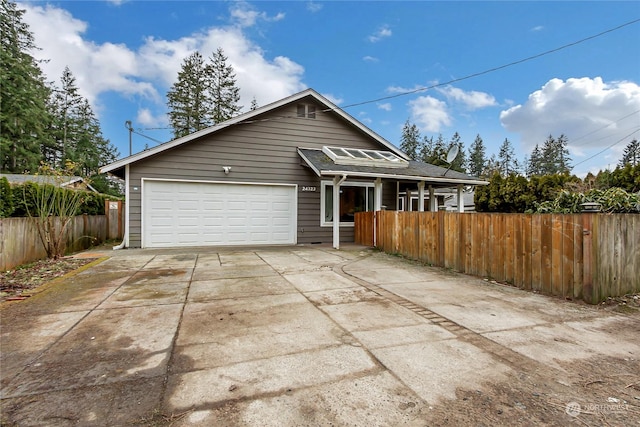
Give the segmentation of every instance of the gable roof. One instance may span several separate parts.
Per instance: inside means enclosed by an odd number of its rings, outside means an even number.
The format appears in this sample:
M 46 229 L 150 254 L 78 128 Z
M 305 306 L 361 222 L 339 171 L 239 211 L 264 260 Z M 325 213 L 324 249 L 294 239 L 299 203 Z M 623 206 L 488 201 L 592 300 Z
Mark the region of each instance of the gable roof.
M 387 149 L 395 153 L 402 158 L 408 160 L 408 156 L 398 148 L 354 118 L 323 96 L 314 90 L 309 88 L 303 91 L 256 109 L 240 115 L 221 123 L 162 144 L 152 148 L 124 158 L 99 168 L 101 173 L 116 171 L 127 165 L 176 147 L 194 140 L 203 136 L 213 134 L 234 125 L 242 123 L 252 123 L 252 119 L 258 116 L 286 105 L 302 100 L 303 98 L 310 97 L 314 99 L 319 103 L 326 107 L 319 112 L 333 112 Z
M 405 167 L 390 167 L 367 165 L 339 164 L 334 161 L 321 150 L 298 148 L 299 155 L 312 170 L 319 176 L 334 176 L 347 175 L 352 177 L 385 178 L 412 181 L 422 181 L 435 186 L 449 186 L 458 184 L 469 185 L 485 185 L 489 183 L 476 177 L 431 164 L 410 160 Z

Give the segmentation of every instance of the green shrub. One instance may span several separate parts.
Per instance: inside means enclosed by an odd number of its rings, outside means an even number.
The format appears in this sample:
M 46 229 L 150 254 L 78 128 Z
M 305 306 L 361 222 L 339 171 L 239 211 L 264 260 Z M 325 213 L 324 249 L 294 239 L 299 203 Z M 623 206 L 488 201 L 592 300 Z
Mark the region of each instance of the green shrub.
M 11 216 L 14 210 L 14 204 L 12 192 L 12 189 L 6 177 L 2 177 L 0 180 L 0 218 L 5 218 Z

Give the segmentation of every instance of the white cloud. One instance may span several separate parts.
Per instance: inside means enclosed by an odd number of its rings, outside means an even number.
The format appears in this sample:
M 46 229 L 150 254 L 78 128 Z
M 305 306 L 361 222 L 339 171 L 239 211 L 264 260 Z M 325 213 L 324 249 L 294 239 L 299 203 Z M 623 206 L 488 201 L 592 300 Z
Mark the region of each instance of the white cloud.
M 421 130 L 431 132 L 439 132 L 444 127 L 451 125 L 451 118 L 447 110 L 446 103 L 430 96 L 421 96 L 409 102 L 412 119 Z
M 445 95 L 449 100 L 451 100 L 462 103 L 468 110 L 474 110 L 497 105 L 495 98 L 491 95 L 484 92 L 472 91 L 463 91 L 462 89 L 449 86 L 437 89 L 437 91 Z
M 154 115 L 149 108 L 140 108 L 137 113 L 135 123 L 145 126 L 155 126 L 159 124 L 168 124 L 168 120 L 166 114 Z
M 269 22 L 274 22 L 279 21 L 285 18 L 285 14 L 281 12 L 274 16 L 269 16 L 264 12 L 257 11 L 249 4 L 243 1 L 234 2 L 230 10 L 230 15 L 235 22 L 242 27 L 250 27 L 256 24 L 257 20 L 263 20 Z
M 428 90 L 423 86 L 417 85 L 416 85 L 412 88 L 407 88 L 399 86 L 391 86 L 387 87 L 386 92 L 392 94 L 401 94 L 419 92 Z
M 539 25 L 534 27 L 529 30 L 533 32 L 538 32 L 544 30 L 545 27 L 541 25 Z
M 392 109 L 392 105 L 389 103 L 383 103 L 378 105 L 378 108 L 385 111 L 391 111 Z
M 595 78 L 571 78 L 565 81 L 556 78 L 549 81 L 539 90 L 532 93 L 524 104 L 514 106 L 500 113 L 500 119 L 504 128 L 511 132 L 519 133 L 524 147 L 529 150 L 536 144 L 542 144 L 548 135 L 558 136 L 564 133 L 568 138 L 570 147 L 575 146 L 574 153 L 579 154 L 584 153 L 583 149 L 609 146 L 638 128 L 638 113 L 632 114 L 640 110 L 640 85 L 626 81 L 606 83 L 599 77 Z
M 301 81 L 305 68 L 286 57 L 279 56 L 269 59 L 260 47 L 246 37 L 241 26 L 213 27 L 176 39 L 170 40 L 148 37 L 136 51 L 123 44 L 96 43 L 86 38 L 88 24 L 72 16 L 68 11 L 51 5 L 37 6 L 30 3 L 21 3 L 20 7 L 26 10 L 24 17 L 35 37 L 35 44 L 41 49 L 33 53 L 39 59 L 48 59 L 40 65 L 48 80 L 59 82 L 63 69 L 68 65 L 75 77 L 80 93 L 88 99 L 95 108 L 100 106 L 100 95 L 109 92 L 114 92 L 126 98 L 136 97 L 141 108 L 165 109 L 165 93 L 175 80 L 184 58 L 197 49 L 207 59 L 218 47 L 222 47 L 229 62 L 234 68 L 238 85 L 241 89 L 241 104 L 248 108 L 254 96 L 259 105 L 264 105 L 302 90 L 306 87 Z M 163 115 L 158 111 L 155 116 L 158 120 Z M 249 23 L 251 18 L 247 15 L 244 22 Z M 257 18 L 265 18 L 264 14 L 258 13 Z M 240 14 L 233 19 L 241 19 Z M 281 18 L 277 15 L 272 20 Z
M 316 3 L 312 1 L 309 1 L 307 4 L 307 10 L 313 13 L 319 12 L 323 7 L 324 6 L 320 3 Z
M 367 55 L 362 58 L 365 62 L 378 62 L 379 60 L 378 58 L 371 56 Z
M 48 79 L 58 84 L 64 68 L 68 66 L 75 78 L 79 91 L 94 105 L 98 94 L 105 91 L 114 90 L 126 95 L 139 95 L 150 98 L 159 99 L 158 93 L 151 83 L 135 79 L 138 69 L 138 60 L 133 52 L 124 45 L 108 43 L 96 44 L 82 38 L 87 29 L 86 23 L 73 17 L 68 11 L 49 5 L 45 6 L 35 6 L 29 3 L 19 5 L 25 9 L 24 19 L 35 36 L 35 44 L 41 49 L 32 53 L 38 59 L 44 59 L 49 61 L 41 63 L 41 67 Z
M 368 37 L 368 40 L 373 43 L 377 42 L 392 35 L 392 32 L 388 25 L 384 25 L 381 27 L 374 33 Z
M 322 95 L 336 105 L 339 105 L 343 103 L 344 101 L 344 99 L 333 95 L 334 94 L 323 93 Z

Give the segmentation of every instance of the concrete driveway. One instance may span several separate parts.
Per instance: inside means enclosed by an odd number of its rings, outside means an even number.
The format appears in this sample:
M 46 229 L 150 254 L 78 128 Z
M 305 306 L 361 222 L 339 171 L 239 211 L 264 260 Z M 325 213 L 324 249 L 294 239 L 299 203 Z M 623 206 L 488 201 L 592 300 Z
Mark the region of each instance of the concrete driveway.
M 546 297 L 425 266 L 356 246 L 337 251 L 324 247 L 302 246 L 256 249 L 129 250 L 103 253 L 108 259 L 26 300 L 1 308 L 1 403 L 3 425 L 82 425 L 271 426 L 520 425 L 581 423 L 585 425 L 640 425 L 640 319 L 636 313 L 622 314 Z

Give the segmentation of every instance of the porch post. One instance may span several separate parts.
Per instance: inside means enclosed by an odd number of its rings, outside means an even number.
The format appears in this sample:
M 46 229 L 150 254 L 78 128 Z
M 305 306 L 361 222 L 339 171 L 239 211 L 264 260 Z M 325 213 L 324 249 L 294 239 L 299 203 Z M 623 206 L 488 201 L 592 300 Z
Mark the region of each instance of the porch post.
M 429 209 L 432 213 L 433 212 L 437 211 L 437 202 L 434 189 L 432 185 L 429 185 Z
M 457 194 L 458 212 L 460 213 L 464 213 L 465 211 L 464 202 L 463 191 L 463 187 L 460 183 L 457 187 Z
M 424 190 L 425 182 L 421 180 L 418 184 L 418 200 L 419 198 L 418 207 L 418 211 L 423 213 L 424 209 Z
M 343 175 L 343 177 L 335 176 L 333 180 L 333 246 L 335 249 L 339 249 L 340 235 L 339 237 L 340 217 L 340 185 L 346 180 L 347 176 Z
M 409 211 L 408 212 L 412 211 L 412 207 L 411 196 L 412 196 L 410 187 L 409 189 L 408 187 L 406 190 L 406 207 L 405 211 Z
M 374 212 L 376 211 L 380 211 L 382 208 L 382 182 L 381 178 L 377 178 L 375 181 L 374 188 Z

